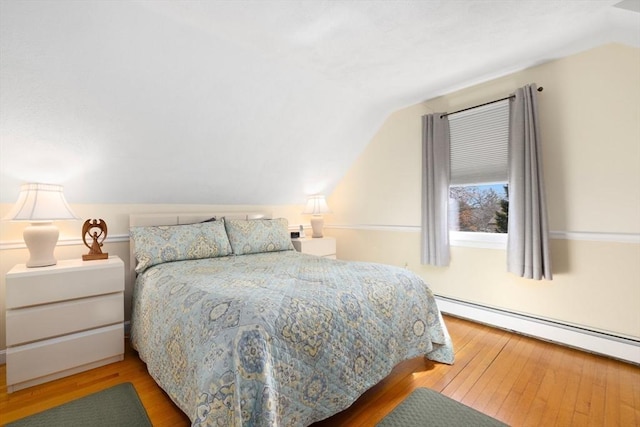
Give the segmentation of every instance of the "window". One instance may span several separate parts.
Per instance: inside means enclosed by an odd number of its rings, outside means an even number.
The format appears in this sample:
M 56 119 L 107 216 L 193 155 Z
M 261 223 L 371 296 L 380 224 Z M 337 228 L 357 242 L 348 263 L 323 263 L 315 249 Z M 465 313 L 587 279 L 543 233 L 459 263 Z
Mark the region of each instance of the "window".
M 494 247 L 505 247 L 508 215 L 508 147 L 509 125 L 509 99 L 450 115 L 451 177 L 450 191 L 449 224 L 452 245 L 466 245 L 470 242 L 476 242 L 471 246 Z
M 501 233 L 507 233 L 508 217 L 508 184 L 502 183 L 493 185 L 450 186 L 450 207 L 449 230 L 468 232 Z

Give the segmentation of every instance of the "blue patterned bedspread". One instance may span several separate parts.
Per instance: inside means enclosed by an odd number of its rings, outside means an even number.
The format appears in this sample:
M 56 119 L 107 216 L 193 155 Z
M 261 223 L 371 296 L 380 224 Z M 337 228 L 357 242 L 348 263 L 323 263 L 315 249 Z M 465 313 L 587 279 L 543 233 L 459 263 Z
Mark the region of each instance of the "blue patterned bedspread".
M 385 377 L 399 361 L 421 355 L 436 361 L 453 363 L 453 353 L 448 334 L 431 292 L 422 280 L 408 270 L 379 264 L 339 261 L 287 251 L 165 263 L 151 268 L 138 277 L 134 291 L 131 341 L 153 377 L 196 426 L 304 426 L 328 417 L 346 408 L 365 391 Z

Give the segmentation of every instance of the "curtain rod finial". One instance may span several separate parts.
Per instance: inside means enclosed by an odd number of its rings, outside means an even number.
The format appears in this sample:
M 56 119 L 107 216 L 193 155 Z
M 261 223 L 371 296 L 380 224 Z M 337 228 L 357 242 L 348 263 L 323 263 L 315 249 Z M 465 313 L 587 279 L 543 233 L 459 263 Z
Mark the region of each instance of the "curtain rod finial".
M 543 87 L 541 86 L 542 87 L 538 87 L 537 90 L 538 92 L 542 92 L 543 91 Z

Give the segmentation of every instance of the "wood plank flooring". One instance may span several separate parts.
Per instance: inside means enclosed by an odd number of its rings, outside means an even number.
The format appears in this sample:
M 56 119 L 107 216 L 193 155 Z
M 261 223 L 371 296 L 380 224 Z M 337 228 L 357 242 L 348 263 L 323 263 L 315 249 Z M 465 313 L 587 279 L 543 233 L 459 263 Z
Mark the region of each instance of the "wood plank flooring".
M 428 387 L 513 426 L 640 426 L 640 367 L 634 365 L 571 349 L 452 317 L 446 316 L 445 320 L 455 346 L 456 362 L 451 366 L 431 362 L 420 357 L 403 362 L 383 381 L 368 391 L 347 410 L 321 422 L 315 423 L 312 427 L 359 426 L 374 426 L 415 388 Z M 128 347 L 124 361 L 9 394 L 6 390 L 6 368 L 0 365 L 0 425 L 117 384 L 128 381 L 133 383 L 154 426 L 189 426 L 189 420 L 154 382 L 135 352 Z

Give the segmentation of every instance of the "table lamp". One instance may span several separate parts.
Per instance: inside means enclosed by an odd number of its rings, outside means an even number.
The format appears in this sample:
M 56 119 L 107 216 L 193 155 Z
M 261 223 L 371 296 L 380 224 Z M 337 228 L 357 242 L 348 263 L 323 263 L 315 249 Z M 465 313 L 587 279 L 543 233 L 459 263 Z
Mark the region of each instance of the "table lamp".
M 35 183 L 23 184 L 17 201 L 12 211 L 3 219 L 15 221 L 27 221 L 32 223 L 24 229 L 23 236 L 26 245 L 29 251 L 30 257 L 26 264 L 27 267 L 39 267 L 55 265 L 57 262 L 54 256 L 54 249 L 57 243 L 59 235 L 59 231 L 52 221 L 65 220 L 75 220 L 79 219 L 72 211 L 66 202 L 63 192 L 63 187 L 59 185 Z
M 326 202 L 324 195 L 313 195 L 308 198 L 306 206 L 302 214 L 312 214 L 311 220 L 310 220 L 313 232 L 312 235 L 313 238 L 323 238 L 323 229 L 324 221 L 322 214 L 331 212 Z

